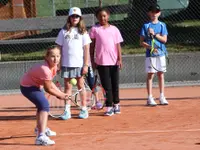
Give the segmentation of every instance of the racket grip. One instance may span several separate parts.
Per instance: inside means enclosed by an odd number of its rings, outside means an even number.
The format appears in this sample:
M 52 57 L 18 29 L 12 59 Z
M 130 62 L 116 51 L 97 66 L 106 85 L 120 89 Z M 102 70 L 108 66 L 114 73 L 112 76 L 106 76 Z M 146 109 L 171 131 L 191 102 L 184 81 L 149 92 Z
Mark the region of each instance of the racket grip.
M 155 38 L 154 37 L 154 35 L 152 34 L 150 34 L 151 39 Z
M 66 95 L 64 100 L 68 100 L 71 99 L 72 96 L 70 96 Z

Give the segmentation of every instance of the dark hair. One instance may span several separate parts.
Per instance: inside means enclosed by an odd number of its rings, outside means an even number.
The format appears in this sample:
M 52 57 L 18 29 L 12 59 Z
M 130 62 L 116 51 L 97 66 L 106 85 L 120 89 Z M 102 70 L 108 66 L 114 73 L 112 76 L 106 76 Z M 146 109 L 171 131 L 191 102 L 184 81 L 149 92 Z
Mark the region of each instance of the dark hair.
M 105 11 L 109 16 L 110 14 L 110 12 L 108 8 L 106 7 L 100 7 L 96 10 L 95 14 L 96 18 L 100 12 Z

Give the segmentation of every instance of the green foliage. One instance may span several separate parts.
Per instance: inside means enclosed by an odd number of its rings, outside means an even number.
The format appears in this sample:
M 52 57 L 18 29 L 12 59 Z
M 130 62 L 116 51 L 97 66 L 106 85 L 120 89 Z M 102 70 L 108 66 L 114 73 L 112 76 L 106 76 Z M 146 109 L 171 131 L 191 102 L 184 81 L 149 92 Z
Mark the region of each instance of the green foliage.
M 44 58 L 45 50 L 43 49 L 41 50 L 36 52 L 32 52 L 28 53 L 18 52 L 6 54 L 2 54 L 1 57 L 1 61 L 13 61 L 30 60 L 42 60 Z M 167 47 L 169 53 L 174 53 L 187 52 L 191 52 L 200 51 L 200 46 L 189 45 L 181 44 L 168 44 Z M 145 54 L 145 49 L 136 45 L 127 45 L 122 47 L 122 54 L 125 55 L 143 54 Z

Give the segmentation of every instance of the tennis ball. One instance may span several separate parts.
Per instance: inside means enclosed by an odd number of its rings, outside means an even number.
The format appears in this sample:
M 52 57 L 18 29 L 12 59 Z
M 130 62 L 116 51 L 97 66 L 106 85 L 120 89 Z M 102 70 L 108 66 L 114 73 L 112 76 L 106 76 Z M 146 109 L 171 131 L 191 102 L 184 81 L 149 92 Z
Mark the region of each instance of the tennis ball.
M 70 81 L 70 85 L 71 83 L 74 87 L 77 83 L 77 80 L 74 78 L 73 77 Z

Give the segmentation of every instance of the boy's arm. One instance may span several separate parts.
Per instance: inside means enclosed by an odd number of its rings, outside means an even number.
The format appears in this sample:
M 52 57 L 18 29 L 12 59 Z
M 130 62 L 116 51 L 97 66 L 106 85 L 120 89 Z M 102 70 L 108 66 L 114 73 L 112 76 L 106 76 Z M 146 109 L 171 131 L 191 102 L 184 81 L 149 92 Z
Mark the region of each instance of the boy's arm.
M 142 36 L 140 36 L 140 45 L 145 48 L 147 49 L 151 49 L 151 46 L 143 40 L 146 39 Z
M 161 42 L 165 44 L 167 41 L 167 36 L 168 34 L 167 29 L 165 24 L 161 26 L 163 27 L 162 28 L 161 33 L 155 34 L 153 31 L 153 34 L 154 38 Z
M 158 40 L 163 43 L 166 43 L 167 41 L 167 35 L 165 35 L 155 34 L 154 37 Z

